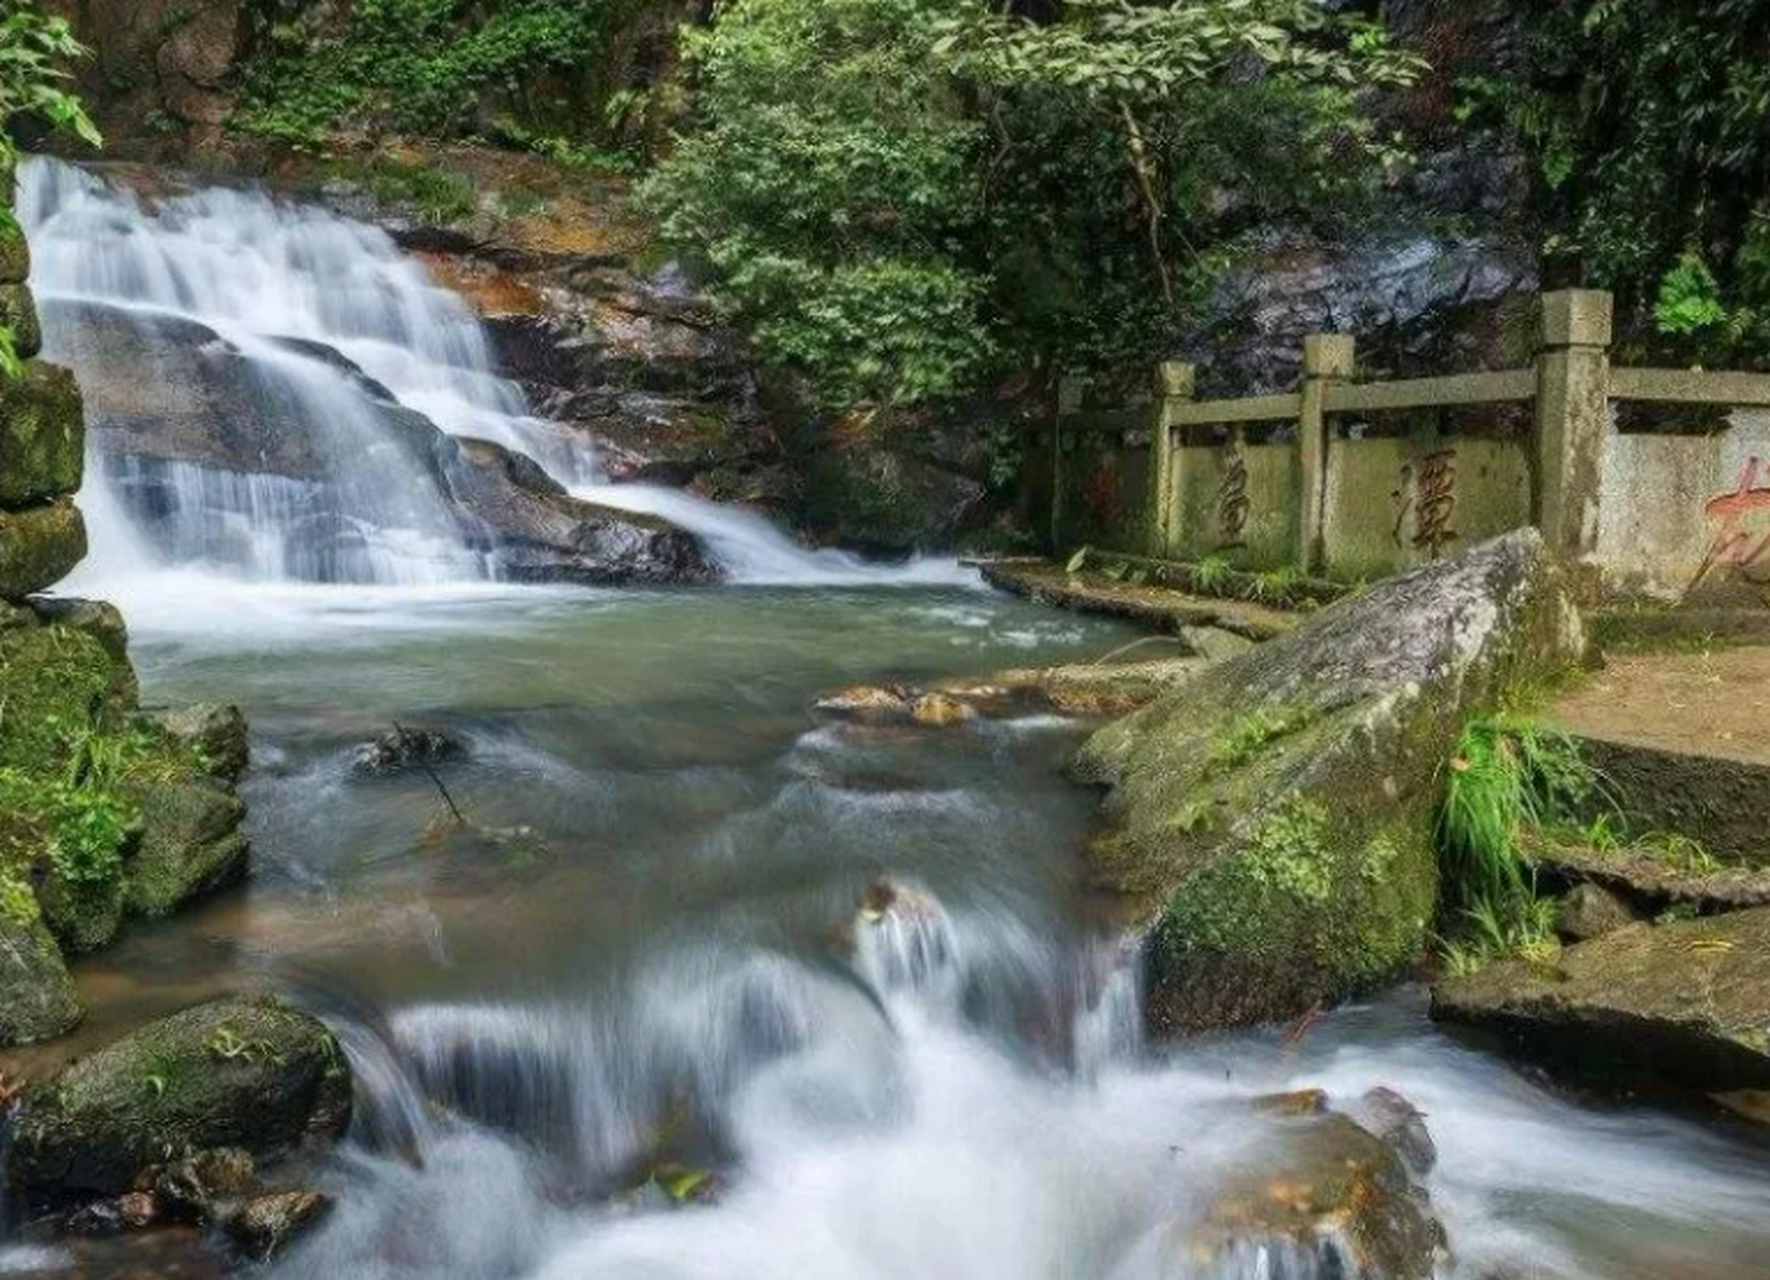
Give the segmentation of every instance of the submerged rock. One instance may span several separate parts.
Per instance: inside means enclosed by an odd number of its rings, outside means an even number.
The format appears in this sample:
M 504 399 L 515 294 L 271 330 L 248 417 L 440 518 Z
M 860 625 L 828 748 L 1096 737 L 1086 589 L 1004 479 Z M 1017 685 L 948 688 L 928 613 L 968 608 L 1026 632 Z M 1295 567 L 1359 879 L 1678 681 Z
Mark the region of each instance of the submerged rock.
M 52 1201 L 120 1195 L 134 1188 L 141 1173 L 171 1153 L 238 1147 L 260 1160 L 280 1156 L 309 1141 L 332 1139 L 343 1131 L 351 1111 L 351 1079 L 341 1048 L 325 1025 L 273 997 L 232 997 L 201 1005 L 153 1023 L 80 1060 L 27 1095 L 7 1167 L 9 1184 L 37 1200 Z
M 1314 615 L 1293 632 L 1205 670 L 1141 711 L 1096 733 L 1074 762 L 1076 776 L 1111 788 L 1103 809 L 1109 825 L 1090 850 L 1095 878 L 1150 924 L 1146 944 L 1149 1020 L 1158 1032 L 1286 1017 L 1394 979 L 1422 954 L 1438 896 L 1433 831 L 1438 771 L 1466 719 L 1492 707 L 1510 687 L 1581 659 L 1581 624 L 1539 535 L 1527 529 L 1394 579 Z
M 358 746 L 352 753 L 352 770 L 361 776 L 382 777 L 429 765 L 436 765 L 459 759 L 467 754 L 467 745 L 462 739 L 448 731 L 423 727 L 391 729 L 379 735 L 372 741 Z
M 1443 1235 L 1424 1193 L 1410 1177 L 1401 1157 L 1388 1144 L 1344 1115 L 1312 1106 L 1286 1112 L 1270 1145 L 1232 1171 L 1185 1242 L 1192 1262 L 1223 1267 L 1246 1266 L 1248 1275 L 1354 1276 L 1369 1280 L 1431 1280 Z
M 953 697 L 942 693 L 935 692 L 922 695 L 910 706 L 910 715 L 916 724 L 925 727 L 953 727 L 965 723 L 974 713 L 965 705 Z
M 164 1167 L 144 1171 L 137 1184 L 153 1198 L 159 1218 L 200 1224 L 222 1219 L 231 1207 L 257 1189 L 256 1165 L 251 1153 L 239 1148 L 219 1148 L 198 1152 Z
M 817 711 L 833 716 L 865 723 L 905 723 L 911 718 L 911 706 L 918 695 L 916 691 L 903 686 L 854 686 L 821 696 L 814 705 Z
M 19 885 L 0 882 L 0 1046 L 16 1046 L 54 1038 L 73 1028 L 84 1016 L 76 988 L 53 937 L 48 931 L 28 890 Z
M 1504 962 L 1471 976 L 1443 981 L 1433 990 L 1432 1017 L 1499 1033 L 1514 1047 L 1578 1074 L 1651 1077 L 1710 1093 L 1770 1088 L 1770 907 L 1658 926 L 1634 924 L 1561 951 L 1553 963 Z

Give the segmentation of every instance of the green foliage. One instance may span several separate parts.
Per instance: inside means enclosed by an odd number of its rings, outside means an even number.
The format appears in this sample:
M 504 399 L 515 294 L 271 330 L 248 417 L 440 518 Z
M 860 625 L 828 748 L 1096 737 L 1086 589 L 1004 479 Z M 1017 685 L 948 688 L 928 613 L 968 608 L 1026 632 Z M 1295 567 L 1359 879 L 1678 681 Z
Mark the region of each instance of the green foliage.
M 249 69 L 241 127 L 300 146 L 318 146 L 332 129 L 390 127 L 394 130 L 447 136 L 468 131 L 492 106 L 502 105 L 524 119 L 567 114 L 572 104 L 560 81 L 602 55 L 609 23 L 621 6 L 582 0 L 501 0 L 493 4 L 472 4 L 459 0 L 356 0 L 342 20 L 327 8 L 293 0 L 254 0 L 249 9 L 261 53 Z
M 1555 928 L 1557 901 L 1525 891 L 1499 898 L 1479 897 L 1461 913 L 1461 927 L 1451 938 L 1440 940 L 1440 956 L 1446 972 L 1453 977 L 1469 976 L 1502 959 L 1520 958 L 1536 962 L 1551 961 L 1560 950 Z
M 720 298 L 773 364 L 796 375 L 817 403 L 836 408 L 906 406 L 967 396 L 1009 368 L 1123 367 L 1154 355 L 1189 302 L 1202 294 L 1256 207 L 1312 214 L 1369 188 L 1382 148 L 1355 103 L 1363 87 L 1404 82 L 1416 69 L 1373 29 L 1326 17 L 1311 0 L 1221 0 L 1129 6 L 1081 0 L 1039 25 L 975 0 L 731 0 L 686 45 L 700 92 L 689 130 L 643 190 L 667 237 L 710 265 Z
M 1220 556 L 1206 556 L 1198 561 L 1192 568 L 1191 578 L 1194 589 L 1202 594 L 1211 595 L 1221 594 L 1232 577 L 1233 571 L 1228 561 Z
M 1684 335 L 1695 334 L 1722 324 L 1727 320 L 1727 312 L 1721 301 L 1717 281 L 1700 255 L 1693 251 L 1686 253 L 1661 281 L 1654 309 L 1655 322 L 1662 333 Z
M 1524 827 L 1546 827 L 1573 814 L 1598 791 L 1598 778 L 1569 737 L 1528 719 L 1500 716 L 1471 722 L 1463 730 L 1449 766 L 1446 793 L 1437 826 L 1448 899 L 1468 910 L 1484 904 L 1503 904 L 1529 894 L 1529 880 L 1518 845 Z
M 1211 747 L 1208 758 L 1211 769 L 1220 772 L 1238 768 L 1252 760 L 1275 740 L 1296 732 L 1307 725 L 1314 718 L 1306 709 L 1282 707 L 1256 709 L 1234 720 Z
M 435 226 L 470 216 L 477 207 L 477 198 L 473 183 L 463 175 L 444 166 L 408 164 L 389 159 L 380 159 L 370 165 L 363 179 L 368 190 L 384 202 L 409 204 L 422 220 Z
M 18 158 L 16 147 L 6 126 L 18 115 L 37 115 L 55 127 L 69 131 L 97 148 L 103 140 L 78 99 L 66 86 L 70 78 L 66 64 L 88 56 L 89 51 L 75 40 L 64 18 L 43 16 L 28 2 L 9 6 L 0 19 L 0 181 L 9 184 Z M 0 379 L 21 376 L 23 368 L 16 349 L 16 335 L 9 326 L 0 325 Z M 0 238 L 23 234 L 6 200 L 0 203 Z
M 1770 355 L 1770 238 L 1765 229 L 1770 207 L 1770 60 L 1766 55 L 1770 0 L 1572 0 L 1557 4 L 1510 0 L 1526 35 L 1527 78 L 1474 80 L 1464 85 L 1464 117 L 1473 125 L 1498 129 L 1522 145 L 1535 162 L 1545 247 L 1556 273 L 1616 291 L 1621 305 L 1623 350 L 1631 359 L 1652 356 L 1765 364 Z

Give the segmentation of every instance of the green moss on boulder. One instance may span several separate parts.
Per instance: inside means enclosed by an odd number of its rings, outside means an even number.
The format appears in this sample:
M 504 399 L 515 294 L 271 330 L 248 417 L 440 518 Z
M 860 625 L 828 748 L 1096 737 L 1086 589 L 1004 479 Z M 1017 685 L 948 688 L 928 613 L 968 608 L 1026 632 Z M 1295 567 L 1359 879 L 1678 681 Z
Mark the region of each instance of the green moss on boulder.
M 16 234 L 0 234 L 0 284 L 22 283 L 28 280 L 30 269 L 30 257 L 28 244 L 24 236 Z
M 69 736 L 93 728 L 116 728 L 122 716 L 114 701 L 115 663 L 102 644 L 84 632 L 54 625 L 0 630 L 0 698 L 6 713 L 0 720 L 0 768 L 17 768 L 35 774 L 49 771 L 63 758 Z
M 1207 668 L 1196 679 L 1092 737 L 1074 763 L 1077 776 L 1112 788 L 1103 808 L 1108 826 L 1090 850 L 1096 880 L 1126 897 L 1147 930 L 1149 1020 L 1158 1032 L 1280 1019 L 1371 988 L 1402 973 L 1423 951 L 1436 908 L 1437 876 L 1433 829 L 1440 769 L 1463 722 L 1497 704 L 1510 689 L 1578 661 L 1584 648 L 1579 620 L 1538 534 L 1525 530 L 1404 576 L 1322 611 L 1289 635 Z
M 184 779 L 155 783 L 147 788 L 141 800 L 141 838 L 127 873 L 127 898 L 130 909 L 147 916 L 167 915 L 190 900 L 228 884 L 246 872 L 250 844 L 240 829 L 246 806 L 227 787 L 208 779 Z
M 34 357 L 40 352 L 42 343 L 40 326 L 29 285 L 22 283 L 0 284 L 0 323 L 12 330 L 15 353 L 22 358 Z
M 120 876 L 110 876 L 97 880 L 72 880 L 50 862 L 37 894 L 46 924 L 65 951 L 75 953 L 92 952 L 112 942 L 121 930 L 124 910 L 124 886 Z
M 26 883 L 0 870 L 0 1046 L 14 1046 L 50 1039 L 73 1028 L 84 1015 L 73 983 L 60 952 L 39 915 L 36 901 Z
M 242 1148 L 260 1161 L 285 1154 L 309 1141 L 331 1139 L 343 1131 L 350 1116 L 351 1078 L 339 1045 L 325 1025 L 274 997 L 232 998 L 201 1005 L 151 1024 L 73 1064 L 59 1076 L 31 1092 L 16 1127 L 7 1171 L 11 1185 L 39 1201 L 121 1194 L 144 1169 L 190 1152 L 220 1147 Z
M 83 470 L 84 429 L 81 400 L 72 375 L 63 368 L 33 359 L 22 378 L 0 380 L 0 506 L 20 507 L 74 493 L 80 486 Z
M 14 511 L 0 510 L 0 599 L 18 600 L 52 586 L 68 574 L 87 553 L 86 529 L 79 512 L 70 499 L 60 500 Z

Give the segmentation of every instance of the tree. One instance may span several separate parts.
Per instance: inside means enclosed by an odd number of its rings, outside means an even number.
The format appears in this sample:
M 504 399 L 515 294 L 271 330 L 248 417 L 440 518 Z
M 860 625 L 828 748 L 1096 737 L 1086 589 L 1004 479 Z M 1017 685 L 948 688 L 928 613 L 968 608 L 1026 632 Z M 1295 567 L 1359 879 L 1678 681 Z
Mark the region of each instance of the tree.
M 27 2 L 0 19 L 0 182 L 10 183 L 19 155 L 8 126 L 23 115 L 38 115 L 56 127 L 67 129 L 97 147 L 102 140 L 77 97 L 65 88 L 70 76 L 64 64 L 87 55 L 87 50 L 75 40 L 64 19 L 43 16 Z M 12 329 L 0 324 L 0 376 L 17 377 L 22 371 Z M 22 231 L 7 200 L 0 200 L 0 238 L 21 236 Z
M 1070 0 L 1038 21 L 973 0 L 729 0 L 690 42 L 700 95 L 690 127 L 644 190 L 668 238 L 698 253 L 712 269 L 716 290 L 771 361 L 793 371 L 826 406 L 900 406 L 961 396 L 1008 369 L 1137 365 L 1155 353 L 1241 234 L 1275 209 L 1315 218 L 1369 185 L 1386 153 L 1358 108 L 1365 90 L 1410 80 L 1419 64 L 1391 49 L 1379 28 L 1326 16 L 1312 0 Z

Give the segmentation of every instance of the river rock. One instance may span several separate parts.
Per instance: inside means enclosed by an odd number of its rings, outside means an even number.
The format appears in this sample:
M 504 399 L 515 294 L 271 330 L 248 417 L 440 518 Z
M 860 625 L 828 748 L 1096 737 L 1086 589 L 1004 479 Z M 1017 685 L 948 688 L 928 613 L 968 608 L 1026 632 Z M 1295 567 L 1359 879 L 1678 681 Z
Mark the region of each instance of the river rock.
M 1573 1072 L 1612 1078 L 1633 1075 L 1658 1078 L 1710 1093 L 1770 1088 L 1770 906 L 1658 926 L 1637 923 L 1566 949 L 1552 963 L 1504 962 L 1467 977 L 1445 980 L 1433 989 L 1432 1017 L 1497 1033 L 1515 1048 Z
M 48 931 L 29 892 L 21 886 L 0 884 L 0 1047 L 11 1047 L 51 1039 L 72 1029 L 84 1016 L 76 988 L 53 937 Z
M 1583 883 L 1574 886 L 1558 903 L 1554 927 L 1558 935 L 1569 942 L 1581 942 L 1595 939 L 1639 921 L 1642 916 L 1625 898 L 1597 884 Z
M 261 1161 L 283 1155 L 306 1142 L 332 1139 L 343 1131 L 351 1110 L 351 1081 L 341 1048 L 325 1025 L 274 997 L 225 997 L 150 1024 L 80 1060 L 27 1095 L 7 1165 L 10 1185 L 41 1201 L 116 1196 L 134 1188 L 142 1173 L 168 1153 L 237 1147 Z
M 1312 616 L 1296 630 L 1239 657 L 1209 665 L 1194 679 L 1090 739 L 1074 764 L 1077 777 L 1106 786 L 1106 829 L 1089 855 L 1097 882 L 1123 896 L 1132 916 L 1145 923 L 1149 1021 L 1158 1032 L 1288 1017 L 1393 979 L 1422 955 L 1438 899 L 1434 828 L 1439 771 L 1465 721 L 1495 706 L 1510 687 L 1578 662 L 1584 650 L 1581 623 L 1539 534 L 1525 529 L 1394 579 Z
M 457 736 L 444 730 L 421 727 L 389 729 L 370 742 L 359 746 L 352 752 L 352 769 L 360 775 L 374 777 L 387 776 L 424 766 L 440 764 L 459 759 L 467 753 L 466 743 Z
M 250 845 L 240 828 L 245 816 L 245 805 L 229 788 L 214 779 L 198 778 L 152 784 L 141 799 L 141 840 L 127 871 L 127 901 L 131 910 L 147 916 L 165 916 L 198 896 L 226 886 L 246 872 Z
M 249 764 L 249 736 L 247 723 L 237 706 L 200 703 L 159 713 L 153 718 L 168 736 L 197 755 L 208 775 L 230 782 L 237 781 Z
M 955 698 L 942 693 L 935 692 L 925 694 L 917 698 L 910 707 L 910 717 L 919 726 L 939 728 L 958 726 L 966 722 L 973 714 L 967 706 Z
M 52 499 L 77 492 L 83 475 L 84 427 L 80 394 L 69 371 L 39 360 L 28 361 L 23 378 L 0 380 L 0 506 L 18 507 Z
M 84 557 L 87 550 L 86 530 L 79 511 L 70 499 L 59 500 L 13 511 L 0 510 L 0 598 L 16 601 L 52 586 L 70 572 Z
M 265 1261 L 280 1253 L 300 1235 L 318 1224 L 333 1207 L 333 1199 L 324 1193 L 301 1190 L 291 1190 L 257 1196 L 249 1200 L 225 1222 L 224 1229 L 240 1250 L 253 1260 Z
M 1180 637 L 1197 656 L 1208 661 L 1217 661 L 1238 656 L 1253 648 L 1256 642 L 1244 636 L 1213 626 L 1182 626 L 1179 630 Z
M 1431 1280 L 1442 1233 L 1424 1195 L 1390 1146 L 1342 1114 L 1308 1109 L 1278 1123 L 1274 1140 L 1232 1171 L 1213 1198 L 1201 1221 L 1188 1232 L 1185 1248 L 1192 1263 L 1214 1264 L 1221 1275 L 1354 1276 L 1370 1280 Z
M 904 686 L 853 686 L 820 696 L 814 704 L 816 710 L 825 714 L 864 723 L 904 723 L 910 721 L 912 704 L 920 694 Z

